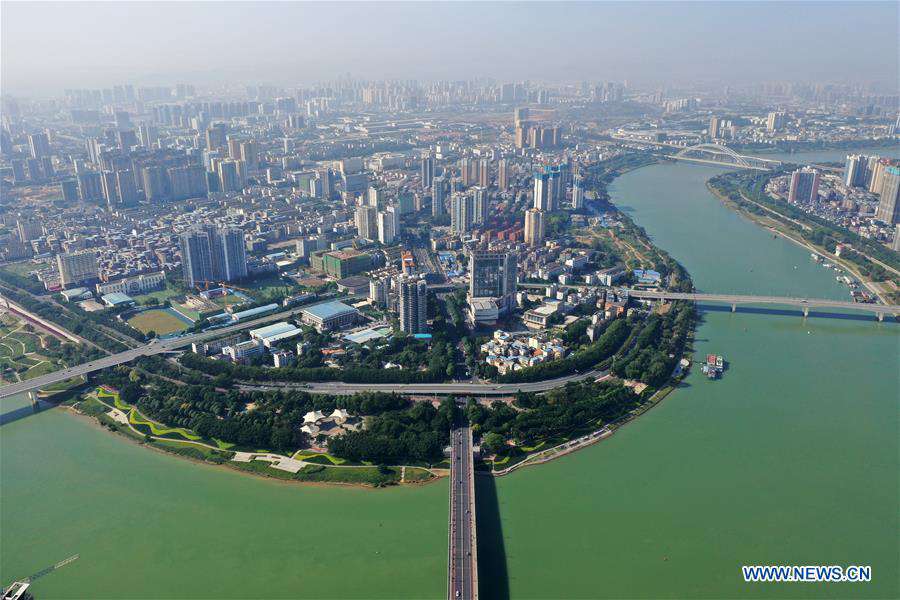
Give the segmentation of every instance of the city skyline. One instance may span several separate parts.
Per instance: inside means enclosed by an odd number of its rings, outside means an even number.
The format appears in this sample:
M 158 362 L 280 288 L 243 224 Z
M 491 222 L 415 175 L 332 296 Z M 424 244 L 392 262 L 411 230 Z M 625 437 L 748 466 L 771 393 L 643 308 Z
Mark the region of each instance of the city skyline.
M 897 87 L 897 3 L 879 2 L 843 3 L 488 3 L 475 5 L 466 3 L 181 3 L 2 3 L 3 93 L 34 95 L 58 93 L 64 88 L 105 86 L 127 81 L 147 85 L 188 81 L 211 86 L 234 82 L 304 85 L 348 75 L 359 78 L 439 80 L 484 77 L 511 80 L 533 79 L 550 82 L 605 79 L 627 80 L 637 85 L 716 83 L 737 84 L 771 80 L 877 82 L 887 91 Z M 30 49 L 38 39 L 42 46 L 39 61 Z M 214 22 L 220 35 L 210 36 L 207 31 Z M 782 52 L 786 39 L 791 41 L 791 53 Z M 848 52 L 848 48 L 865 47 L 865 52 Z

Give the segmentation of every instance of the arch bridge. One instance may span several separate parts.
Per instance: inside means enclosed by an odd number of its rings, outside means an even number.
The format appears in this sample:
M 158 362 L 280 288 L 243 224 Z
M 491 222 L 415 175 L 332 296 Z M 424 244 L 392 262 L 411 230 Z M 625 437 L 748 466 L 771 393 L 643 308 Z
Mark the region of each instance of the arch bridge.
M 739 153 L 723 145 L 711 143 L 703 143 L 684 148 L 670 157 L 674 159 L 701 163 L 745 168 L 764 171 L 768 171 L 781 165 L 780 161 L 739 154 Z

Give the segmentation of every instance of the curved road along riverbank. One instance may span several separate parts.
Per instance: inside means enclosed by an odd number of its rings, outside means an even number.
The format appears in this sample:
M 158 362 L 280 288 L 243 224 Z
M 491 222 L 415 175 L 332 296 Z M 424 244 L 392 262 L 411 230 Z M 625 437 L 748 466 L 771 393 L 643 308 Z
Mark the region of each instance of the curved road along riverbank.
M 425 395 L 467 394 L 480 395 L 512 395 L 518 392 L 537 392 L 546 391 L 573 382 L 593 378 L 600 378 L 607 375 L 609 371 L 593 370 L 588 372 L 535 382 L 511 383 L 506 384 L 492 383 L 436 383 L 414 384 L 392 383 L 376 384 L 360 383 L 324 382 L 294 383 L 286 382 L 260 384 L 250 383 L 237 384 L 238 388 L 245 391 L 259 391 L 296 389 L 314 393 L 341 395 L 369 391 L 396 392 Z

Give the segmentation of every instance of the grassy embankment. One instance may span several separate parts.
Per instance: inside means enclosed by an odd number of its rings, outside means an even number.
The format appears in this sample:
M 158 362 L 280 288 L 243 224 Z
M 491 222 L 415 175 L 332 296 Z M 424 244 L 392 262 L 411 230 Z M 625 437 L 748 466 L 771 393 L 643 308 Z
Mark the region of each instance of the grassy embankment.
M 96 418 L 106 427 L 155 448 L 197 460 L 222 464 L 234 469 L 280 480 L 374 486 L 378 487 L 400 483 L 401 474 L 405 472 L 404 482 L 414 483 L 427 481 L 435 477 L 428 469 L 413 467 L 390 467 L 370 465 L 349 465 L 345 460 L 326 454 L 298 451 L 292 457 L 308 463 L 297 474 L 270 467 L 269 461 L 255 460 L 248 462 L 231 462 L 233 445 L 217 440 L 203 440 L 199 435 L 185 428 L 169 427 L 146 418 L 136 407 L 123 402 L 117 393 L 100 388 L 75 405 L 82 414 Z M 128 427 L 112 418 L 108 413 L 114 408 L 128 415 L 128 423 L 133 427 Z

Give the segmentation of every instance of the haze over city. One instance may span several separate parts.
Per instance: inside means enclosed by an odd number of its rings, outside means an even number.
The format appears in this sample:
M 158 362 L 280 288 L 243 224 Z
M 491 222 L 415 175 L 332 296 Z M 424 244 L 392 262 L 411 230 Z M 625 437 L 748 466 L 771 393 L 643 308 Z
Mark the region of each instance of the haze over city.
M 125 78 L 147 84 L 186 79 L 200 83 L 225 83 L 238 79 L 249 83 L 308 84 L 346 74 L 365 79 L 463 79 L 481 77 L 558 81 L 591 78 L 626 79 L 636 84 L 733 83 L 768 80 L 879 82 L 887 91 L 897 86 L 897 29 L 898 5 L 894 2 L 804 2 L 782 3 L 725 2 L 547 3 L 448 3 L 126 2 L 2 2 L 2 84 L 5 92 L 40 93 L 84 85 L 105 86 Z
M 0 2 L 0 600 L 421 598 L 453 600 L 689 598 L 900 598 L 900 108 L 898 2 L 332 2 Z

